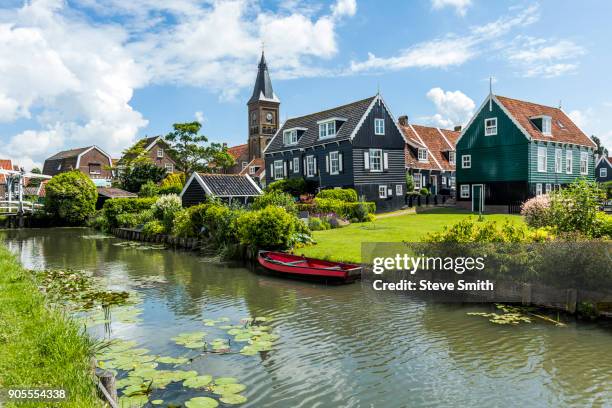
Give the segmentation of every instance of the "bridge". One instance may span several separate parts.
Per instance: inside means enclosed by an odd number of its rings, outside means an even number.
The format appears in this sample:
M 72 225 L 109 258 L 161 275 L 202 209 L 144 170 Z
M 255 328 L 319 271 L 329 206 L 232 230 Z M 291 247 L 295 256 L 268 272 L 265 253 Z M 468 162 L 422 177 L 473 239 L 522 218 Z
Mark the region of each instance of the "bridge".
M 29 201 L 0 201 L 0 215 L 6 216 L 23 214 L 31 214 L 44 209 L 44 205 L 38 203 L 34 203 Z
M 50 179 L 50 176 L 34 173 L 29 173 L 22 170 L 14 170 L 0 169 L 0 175 L 3 175 L 6 183 L 6 196 L 6 200 L 0 201 L 0 215 L 5 216 L 17 217 L 19 226 L 22 227 L 24 224 L 24 217 L 44 209 L 43 205 L 24 200 L 25 179 Z

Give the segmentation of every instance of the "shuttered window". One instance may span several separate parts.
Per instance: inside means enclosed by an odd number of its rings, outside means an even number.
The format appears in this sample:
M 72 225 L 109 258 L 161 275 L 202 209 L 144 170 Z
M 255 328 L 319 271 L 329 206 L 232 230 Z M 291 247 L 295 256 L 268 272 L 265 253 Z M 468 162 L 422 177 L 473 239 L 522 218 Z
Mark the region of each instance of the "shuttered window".
M 369 154 L 369 161 L 370 161 L 369 165 L 370 171 L 374 172 L 378 172 L 383 171 L 383 151 L 380 149 L 370 149 Z
M 284 161 L 282 160 L 277 160 L 275 161 L 274 162 L 274 179 L 282 179 L 284 176 Z
M 299 167 L 300 167 L 299 163 L 300 161 L 298 157 L 294 157 L 296 158 L 293 158 L 293 171 L 294 173 L 298 173 L 300 172 Z

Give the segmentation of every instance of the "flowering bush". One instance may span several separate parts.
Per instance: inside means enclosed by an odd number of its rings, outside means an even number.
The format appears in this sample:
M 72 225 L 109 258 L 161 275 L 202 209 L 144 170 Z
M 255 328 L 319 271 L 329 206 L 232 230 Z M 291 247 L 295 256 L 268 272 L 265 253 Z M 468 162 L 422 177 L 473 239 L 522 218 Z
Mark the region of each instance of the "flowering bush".
M 170 232 L 172 229 L 175 214 L 182 209 L 182 205 L 181 200 L 179 196 L 175 194 L 171 194 L 169 195 L 165 195 L 158 198 L 152 207 L 155 217 L 163 223 L 166 232 Z
M 289 212 L 293 214 L 297 213 L 297 208 L 292 196 L 286 193 L 279 191 L 270 191 L 256 198 L 252 206 L 253 210 L 259 210 L 271 205 L 282 207 L 286 209 Z
M 541 195 L 532 198 L 524 202 L 521 207 L 521 215 L 525 217 L 525 222 L 530 226 L 536 228 L 542 227 L 550 225 L 551 211 L 551 201 L 549 195 Z
M 241 243 L 249 245 L 254 248 L 277 249 L 283 249 L 288 248 L 300 240 L 309 237 L 309 231 L 307 226 L 292 214 L 288 213 L 284 208 L 274 206 L 270 206 L 261 210 L 255 211 L 245 212 L 239 216 L 236 222 L 238 234 Z

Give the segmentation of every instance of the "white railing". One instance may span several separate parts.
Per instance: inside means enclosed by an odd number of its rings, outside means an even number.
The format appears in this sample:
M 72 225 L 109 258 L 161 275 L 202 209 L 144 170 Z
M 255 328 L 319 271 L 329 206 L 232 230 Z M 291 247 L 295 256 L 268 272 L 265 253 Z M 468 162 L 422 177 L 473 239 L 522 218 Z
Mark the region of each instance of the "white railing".
M 43 210 L 44 205 L 38 203 L 34 203 L 29 201 L 21 201 L 23 202 L 15 201 L 0 201 L 0 213 L 7 214 L 14 213 L 16 214 L 22 211 L 25 213 L 32 213 Z

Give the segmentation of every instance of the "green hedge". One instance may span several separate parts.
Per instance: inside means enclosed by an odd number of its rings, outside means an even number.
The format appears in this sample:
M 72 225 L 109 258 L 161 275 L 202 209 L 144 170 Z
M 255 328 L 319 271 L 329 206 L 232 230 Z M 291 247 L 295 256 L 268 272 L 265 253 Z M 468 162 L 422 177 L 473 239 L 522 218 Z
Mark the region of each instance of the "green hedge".
M 334 213 L 341 217 L 348 219 L 357 219 L 360 221 L 364 221 L 367 214 L 375 213 L 376 209 L 376 204 L 373 202 L 346 202 L 335 199 L 326 199 L 316 197 L 314 204 L 297 204 L 298 211 L 306 211 L 310 214 L 330 213 Z
M 349 188 L 345 189 L 329 189 L 323 190 L 318 193 L 316 197 L 324 199 L 335 199 L 347 202 L 357 202 L 358 198 L 357 192 L 354 189 Z
M 150 209 L 157 199 L 155 196 L 150 198 L 122 198 L 110 199 L 105 202 L 102 211 L 103 216 L 106 218 L 108 227 L 112 229 L 119 227 L 118 217 L 120 214 L 137 213 Z
M 301 234 L 309 235 L 310 232 L 304 223 L 281 207 L 273 206 L 269 206 L 261 210 L 245 212 L 238 217 L 236 221 L 238 235 L 241 243 L 248 245 L 254 248 L 269 249 L 283 249 L 290 248 L 296 240 L 296 235 Z
M 97 190 L 91 179 L 78 170 L 57 174 L 50 180 L 46 186 L 46 192 L 45 209 L 56 220 L 69 225 L 83 225 L 87 219 L 95 214 L 95 205 L 98 197 Z

